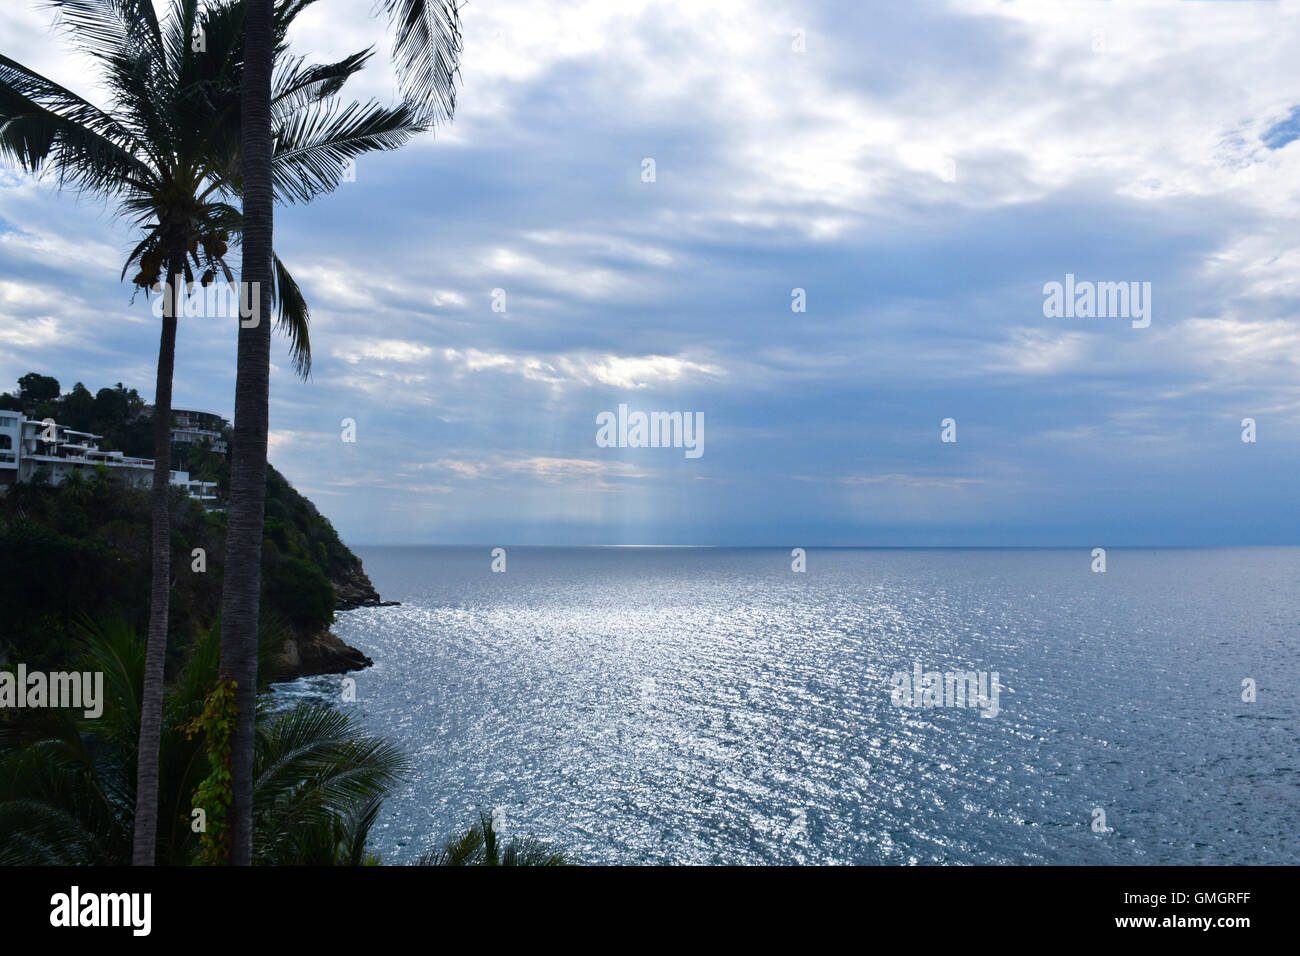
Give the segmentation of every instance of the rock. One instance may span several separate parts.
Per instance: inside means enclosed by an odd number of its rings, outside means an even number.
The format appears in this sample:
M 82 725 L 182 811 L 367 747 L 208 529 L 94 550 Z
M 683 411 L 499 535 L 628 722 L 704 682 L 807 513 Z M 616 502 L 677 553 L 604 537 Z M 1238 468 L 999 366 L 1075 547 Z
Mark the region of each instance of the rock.
M 272 657 L 268 664 L 268 681 L 277 682 L 321 674 L 345 673 L 374 665 L 373 661 L 361 651 L 347 644 L 327 629 L 315 635 L 297 636 L 287 639 L 280 652 Z
M 340 673 L 372 666 L 374 661 L 357 649 L 347 644 L 327 629 L 316 640 L 298 648 L 303 662 L 301 666 L 306 673 Z
M 280 682 L 321 674 L 344 673 L 372 666 L 374 662 L 361 651 L 349 645 L 326 628 L 317 633 L 297 632 L 286 639 L 279 652 L 272 655 L 268 663 L 268 681 Z M 366 607 L 398 606 L 396 601 L 383 602 L 357 558 L 355 566 L 335 575 L 331 580 L 336 596 L 336 612 Z
M 362 607 L 393 606 L 400 602 L 383 602 L 363 569 L 361 561 L 357 559 L 355 567 L 336 575 L 332 580 L 336 596 L 336 611 L 350 610 Z

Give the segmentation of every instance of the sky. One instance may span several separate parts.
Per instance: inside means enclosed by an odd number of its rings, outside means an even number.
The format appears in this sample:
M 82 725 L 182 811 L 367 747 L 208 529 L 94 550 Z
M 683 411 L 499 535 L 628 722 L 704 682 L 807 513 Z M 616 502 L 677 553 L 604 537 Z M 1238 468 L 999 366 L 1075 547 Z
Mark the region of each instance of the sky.
M 298 381 L 278 338 L 272 374 L 270 461 L 355 544 L 670 544 L 814 546 L 1114 546 L 1300 544 L 1300 70 L 1300 2 L 1205 0 L 919 0 L 915 3 L 547 0 L 474 0 L 467 7 L 456 119 L 394 153 L 361 157 L 353 181 L 309 205 L 278 208 L 275 245 L 312 304 L 313 379 Z M 133 233 L 103 205 L 0 169 L 0 389 L 31 369 L 96 389 L 120 381 L 152 398 L 159 323 L 119 274 Z M 375 43 L 374 65 L 348 87 L 355 97 L 395 98 L 385 23 L 369 0 L 320 0 L 290 33 L 293 51 L 322 62 Z M 176 361 L 175 406 L 233 413 L 235 320 L 183 318 Z M 40 6 L 17 0 L 0 8 L 0 50 L 102 104 L 93 76 Z M 596 417 L 620 408 L 702 415 L 703 448 L 601 447 Z M 1045 314 L 1045 286 L 1067 278 L 1149 288 L 1149 324 L 1121 315 Z

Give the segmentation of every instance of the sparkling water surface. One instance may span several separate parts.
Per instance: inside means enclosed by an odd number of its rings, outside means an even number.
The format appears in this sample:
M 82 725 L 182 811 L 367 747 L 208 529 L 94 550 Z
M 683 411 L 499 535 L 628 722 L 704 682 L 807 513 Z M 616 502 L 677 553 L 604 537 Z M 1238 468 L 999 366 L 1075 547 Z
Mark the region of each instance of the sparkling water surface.
M 342 704 L 340 674 L 276 685 L 276 707 L 311 698 L 346 709 L 405 749 L 414 767 L 371 833 L 386 863 L 405 863 L 475 820 L 477 810 L 500 810 L 508 832 L 537 835 L 581 863 L 1148 864 L 1300 863 L 1300 548 L 1107 550 L 1107 573 L 1092 573 L 1090 550 L 807 550 L 807 573 L 792 573 L 790 549 L 508 548 L 507 573 L 491 573 L 490 548 L 364 547 L 355 549 L 383 598 L 403 605 L 340 613 L 334 632 L 373 658 L 376 666 L 354 674 L 358 701 Z M 996 717 L 968 708 L 905 709 L 891 702 L 891 676 L 919 662 L 925 670 L 997 671 L 1002 688 Z M 1244 678 L 1257 682 L 1258 701 L 1242 702 Z M 1096 808 L 1103 809 L 1108 832 L 1093 831 Z

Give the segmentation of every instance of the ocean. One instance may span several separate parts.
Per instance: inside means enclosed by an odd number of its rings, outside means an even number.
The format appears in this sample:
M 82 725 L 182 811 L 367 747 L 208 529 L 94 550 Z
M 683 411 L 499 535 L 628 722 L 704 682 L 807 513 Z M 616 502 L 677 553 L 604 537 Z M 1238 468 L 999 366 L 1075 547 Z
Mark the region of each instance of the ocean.
M 354 674 L 356 702 L 342 701 L 343 675 L 320 676 L 275 686 L 276 707 L 309 698 L 346 709 L 406 750 L 414 770 L 383 810 L 370 839 L 387 864 L 406 863 L 494 811 L 508 834 L 530 834 L 562 849 L 574 863 L 608 864 L 1298 864 L 1300 854 L 1300 548 L 1108 549 L 1105 573 L 1096 573 L 1090 549 L 807 549 L 805 572 L 793 572 L 791 549 L 507 547 L 504 573 L 493 572 L 489 547 L 355 547 L 382 597 L 402 604 L 339 613 L 335 633 L 373 658 L 376 666 Z M 986 695 L 944 679 L 928 697 L 910 684 L 930 673 L 983 675 Z

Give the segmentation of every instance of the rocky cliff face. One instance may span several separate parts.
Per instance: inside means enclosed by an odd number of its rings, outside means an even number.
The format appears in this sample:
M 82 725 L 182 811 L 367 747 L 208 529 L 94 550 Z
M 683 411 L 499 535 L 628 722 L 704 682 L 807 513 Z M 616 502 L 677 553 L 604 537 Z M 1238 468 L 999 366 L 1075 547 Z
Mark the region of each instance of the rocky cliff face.
M 337 599 L 337 611 L 351 610 L 360 607 L 384 605 L 358 559 L 354 567 L 335 575 L 331 580 Z
M 288 681 L 301 677 L 323 674 L 345 673 L 371 666 L 374 662 L 359 650 L 345 643 L 327 628 L 315 634 L 295 635 L 286 640 L 280 652 L 272 657 L 269 666 L 268 680 L 272 682 Z
M 349 672 L 371 666 L 374 662 L 361 651 L 345 643 L 326 627 L 314 632 L 294 633 L 269 663 L 269 680 L 275 682 L 292 680 L 299 677 Z M 331 580 L 336 596 L 336 613 L 361 607 L 390 606 L 399 602 L 383 602 L 358 559 L 354 566 L 335 575 Z

